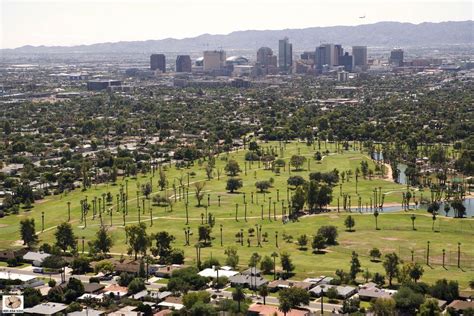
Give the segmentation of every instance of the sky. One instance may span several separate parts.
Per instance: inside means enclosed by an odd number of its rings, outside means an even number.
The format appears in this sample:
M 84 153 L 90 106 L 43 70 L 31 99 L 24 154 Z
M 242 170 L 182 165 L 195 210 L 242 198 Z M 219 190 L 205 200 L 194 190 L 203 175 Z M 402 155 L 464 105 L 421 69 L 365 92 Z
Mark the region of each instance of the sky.
M 225 34 L 235 31 L 252 29 L 257 30 L 313 27 L 317 26 L 356 25 L 373 23 L 383 21 L 395 21 L 412 23 L 473 20 L 473 2 L 464 0 L 238 0 L 69 0 L 0 0 L 0 48 L 13 48 L 25 45 L 57 45 L 66 46 L 107 42 L 193 37 L 204 33 L 217 34 Z

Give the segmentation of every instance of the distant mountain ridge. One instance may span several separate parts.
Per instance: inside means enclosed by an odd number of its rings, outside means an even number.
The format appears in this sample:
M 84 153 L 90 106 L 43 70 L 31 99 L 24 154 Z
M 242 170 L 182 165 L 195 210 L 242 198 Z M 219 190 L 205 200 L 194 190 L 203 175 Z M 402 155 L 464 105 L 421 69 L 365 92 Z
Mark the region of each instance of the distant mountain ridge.
M 427 23 L 416 24 L 395 22 L 381 22 L 356 26 L 313 27 L 301 29 L 269 30 L 256 30 L 238 31 L 223 35 L 204 34 L 193 38 L 176 39 L 170 38 L 159 40 L 135 41 L 124 41 L 112 43 L 100 43 L 88 45 L 67 46 L 25 46 L 14 49 L 4 49 L 0 51 L 6 53 L 115 53 L 119 52 L 128 53 L 175 52 L 193 52 L 219 48 L 227 50 L 245 50 L 250 49 L 255 50 L 265 45 L 276 50 L 279 40 L 286 36 L 290 38 L 294 50 L 298 51 L 305 50 L 313 50 L 320 42 L 333 43 L 339 43 L 345 45 L 365 45 L 373 47 L 399 47 L 445 45 L 460 44 L 474 44 L 474 21 L 470 21 Z

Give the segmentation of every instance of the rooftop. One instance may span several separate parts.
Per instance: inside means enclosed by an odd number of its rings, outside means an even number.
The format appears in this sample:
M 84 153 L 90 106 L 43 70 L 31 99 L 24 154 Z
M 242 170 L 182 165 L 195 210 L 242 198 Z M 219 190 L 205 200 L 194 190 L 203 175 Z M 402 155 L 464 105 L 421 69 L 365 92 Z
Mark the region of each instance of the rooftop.
M 27 313 L 37 314 L 44 315 L 52 315 L 56 313 L 58 313 L 64 310 L 68 307 L 66 304 L 58 303 L 42 303 L 30 308 L 26 308 L 24 311 Z

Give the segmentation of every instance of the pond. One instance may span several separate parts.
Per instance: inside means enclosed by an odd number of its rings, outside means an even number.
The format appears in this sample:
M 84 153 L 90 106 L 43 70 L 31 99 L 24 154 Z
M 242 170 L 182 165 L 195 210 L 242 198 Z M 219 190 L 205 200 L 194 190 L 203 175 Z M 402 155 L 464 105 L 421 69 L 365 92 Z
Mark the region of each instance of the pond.
M 466 212 L 465 217 L 470 218 L 470 217 L 474 217 L 474 198 L 466 198 L 463 203 L 466 208 Z M 402 211 L 402 207 L 400 206 L 391 206 L 387 207 L 384 207 L 382 211 L 383 212 L 391 212 Z M 438 214 L 442 216 L 446 216 L 446 213 L 444 211 L 444 202 L 442 202 L 439 209 Z M 447 215 L 449 216 L 447 217 L 454 217 L 454 211 L 451 207 L 450 210 Z M 423 205 L 418 208 L 419 209 L 425 210 L 427 209 L 427 205 Z M 414 209 L 415 205 L 413 203 L 411 206 L 410 204 L 410 209 Z M 364 207 L 363 212 L 365 212 L 365 208 Z
M 398 163 L 397 166 L 398 172 L 399 170 L 398 177 L 398 183 L 403 184 L 407 184 L 407 178 L 405 174 L 405 170 L 407 169 L 407 165 L 406 164 Z M 374 152 L 372 156 L 373 159 L 377 161 L 379 161 L 383 160 L 383 153 L 381 152 Z

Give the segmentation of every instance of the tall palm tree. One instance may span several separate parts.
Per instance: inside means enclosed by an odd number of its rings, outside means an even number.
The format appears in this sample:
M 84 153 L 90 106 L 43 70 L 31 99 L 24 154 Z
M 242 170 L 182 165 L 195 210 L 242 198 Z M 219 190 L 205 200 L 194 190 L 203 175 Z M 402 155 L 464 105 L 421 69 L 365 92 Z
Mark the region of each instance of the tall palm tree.
M 276 258 L 279 257 L 278 253 L 274 252 L 271 255 L 271 256 L 273 259 L 273 268 L 274 281 L 276 278 Z
M 263 284 L 265 285 L 260 286 L 259 289 L 259 295 L 263 298 L 263 302 L 265 306 L 266 304 L 266 297 L 267 297 L 269 293 L 267 285 Z
M 415 221 L 416 217 L 415 214 L 412 214 L 410 218 L 411 218 L 412 222 L 412 226 L 413 230 L 416 230 L 415 225 Z
M 374 213 L 373 213 L 375 220 L 376 231 L 377 229 L 378 231 L 378 219 L 377 221 L 379 214 L 379 213 L 376 209 Z
M 233 292 L 232 295 L 233 300 L 238 302 L 238 307 L 239 313 L 241 310 L 241 301 L 245 299 L 245 294 L 241 286 L 237 286 Z

